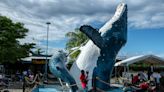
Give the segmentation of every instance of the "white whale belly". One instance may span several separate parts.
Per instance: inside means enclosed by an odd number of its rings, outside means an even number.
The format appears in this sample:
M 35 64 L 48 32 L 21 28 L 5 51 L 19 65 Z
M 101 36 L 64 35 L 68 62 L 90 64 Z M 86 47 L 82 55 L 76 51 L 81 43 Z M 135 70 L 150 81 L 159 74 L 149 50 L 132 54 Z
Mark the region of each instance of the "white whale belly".
M 82 70 L 82 69 L 86 71 L 89 71 L 89 74 L 88 79 L 92 79 L 93 70 L 97 63 L 97 60 L 100 55 L 100 49 L 95 45 L 94 44 L 91 40 L 89 40 L 86 45 L 82 48 L 81 52 L 76 61 L 77 62 L 74 62 L 70 70 L 71 75 L 73 76 L 77 84 L 80 84 L 80 78 L 79 80 L 80 74 L 80 70 Z M 89 80 L 88 85 L 89 89 L 91 86 L 91 80 Z M 78 87 L 81 87 L 81 85 L 78 85 Z

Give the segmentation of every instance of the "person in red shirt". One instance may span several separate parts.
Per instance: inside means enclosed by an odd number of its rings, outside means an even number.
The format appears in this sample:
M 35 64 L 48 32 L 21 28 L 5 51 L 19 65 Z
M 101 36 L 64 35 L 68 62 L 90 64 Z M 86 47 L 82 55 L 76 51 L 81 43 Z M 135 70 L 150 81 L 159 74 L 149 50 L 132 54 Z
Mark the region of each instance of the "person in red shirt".
M 148 83 L 146 82 L 142 82 L 144 83 L 139 84 L 139 87 L 143 90 L 147 90 L 149 87 Z
M 138 74 L 132 78 L 132 84 L 136 84 L 140 81 L 139 78 L 140 74 Z
M 80 81 L 81 79 L 81 84 L 83 89 L 87 89 L 87 79 L 85 73 L 85 71 L 83 70 L 81 70 Z

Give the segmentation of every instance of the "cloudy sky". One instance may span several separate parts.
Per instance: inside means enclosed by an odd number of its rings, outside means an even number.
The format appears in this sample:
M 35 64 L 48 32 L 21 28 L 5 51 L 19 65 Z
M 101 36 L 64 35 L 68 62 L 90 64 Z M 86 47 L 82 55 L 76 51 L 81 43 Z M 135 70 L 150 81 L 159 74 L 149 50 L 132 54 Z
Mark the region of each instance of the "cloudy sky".
M 29 33 L 27 35 L 26 39 L 22 40 L 22 42 L 35 42 L 39 48 L 45 49 L 46 43 L 46 33 L 47 27 L 46 23 L 47 21 L 51 22 L 49 33 L 49 53 L 52 53 L 56 49 L 63 49 L 67 40 L 68 39 L 64 37 L 66 33 L 72 31 L 77 28 L 84 24 L 88 24 L 94 27 L 99 28 L 107 21 L 112 17 L 118 4 L 121 2 L 126 2 L 128 6 L 128 42 L 125 47 L 121 50 L 120 54 L 123 55 L 148 54 L 156 54 L 164 56 L 164 41 L 163 43 L 164 38 L 162 34 L 164 34 L 164 0 L 0 0 L 0 15 L 6 16 L 10 18 L 15 22 L 21 22 L 25 24 L 25 27 L 29 29 Z

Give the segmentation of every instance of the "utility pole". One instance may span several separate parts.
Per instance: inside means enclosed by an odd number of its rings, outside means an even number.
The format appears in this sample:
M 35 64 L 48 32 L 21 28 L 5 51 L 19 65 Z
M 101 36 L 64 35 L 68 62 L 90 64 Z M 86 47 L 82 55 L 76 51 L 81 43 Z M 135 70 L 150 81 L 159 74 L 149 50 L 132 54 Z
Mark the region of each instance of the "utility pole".
M 47 38 L 46 51 L 46 56 L 45 69 L 45 82 L 49 81 L 47 80 L 47 76 L 48 74 L 47 71 L 48 66 L 47 68 L 48 64 L 48 44 L 49 32 L 49 25 L 52 23 L 48 22 L 46 23 L 47 25 Z

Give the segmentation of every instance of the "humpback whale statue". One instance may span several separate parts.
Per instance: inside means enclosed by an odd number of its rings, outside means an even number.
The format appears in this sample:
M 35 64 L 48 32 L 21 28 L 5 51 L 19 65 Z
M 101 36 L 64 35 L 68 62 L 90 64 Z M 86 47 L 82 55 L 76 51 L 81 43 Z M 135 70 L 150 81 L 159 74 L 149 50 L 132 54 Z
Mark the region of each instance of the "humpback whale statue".
M 77 89 L 78 91 L 78 87 L 75 85 L 76 83 L 74 79 L 70 74 L 65 65 L 65 63 L 67 60 L 67 54 L 61 50 L 60 50 L 55 53 L 54 54 L 52 57 L 52 58 L 49 62 L 49 68 L 52 74 L 59 78 L 63 79 L 62 80 L 70 85 L 74 85 L 75 86 L 71 86 L 71 88 L 72 92 L 76 92 Z
M 91 87 L 91 83 L 93 78 L 98 78 L 99 80 L 94 81 L 96 88 L 106 91 L 111 87 L 104 82 L 110 83 L 110 79 L 113 68 L 115 63 L 115 59 L 118 52 L 121 48 L 126 43 L 127 39 L 127 5 L 123 3 L 120 3 L 117 8 L 115 15 L 98 31 L 90 26 L 86 25 L 80 27 L 80 31 L 81 31 L 87 35 L 91 40 L 89 40 L 86 44 L 86 45 L 81 48 L 81 52 L 76 61 L 72 66 L 69 73 L 64 63 L 65 62 L 67 57 L 65 52 L 60 51 L 56 52 L 53 56 L 49 63 L 49 68 L 52 73 L 57 77 L 68 83 L 70 85 L 79 84 L 80 82 L 79 78 L 81 69 L 89 71 L 89 80 L 88 84 L 89 90 Z M 75 85 L 76 86 L 71 86 L 71 91 L 76 92 L 79 86 Z
M 126 43 L 127 39 L 127 5 L 123 3 L 122 3 L 118 5 L 115 15 L 113 16 L 111 20 L 110 20 L 98 31 L 90 26 L 86 25 L 80 27 L 80 31 L 81 31 L 87 35 L 91 40 L 88 41 L 86 45 L 81 48 L 81 52 L 76 61 L 71 68 L 70 72 L 78 84 L 80 82 L 79 78 L 80 72 L 81 69 L 89 71 L 89 79 L 98 78 L 100 79 L 94 82 L 96 87 L 102 90 L 107 90 L 111 87 L 105 83 L 101 82 L 103 81 L 109 83 L 110 83 L 110 79 L 115 62 L 116 56 L 118 52 L 121 48 Z M 88 87 L 89 85 L 89 89 L 91 88 L 91 84 L 92 80 L 89 80 Z

